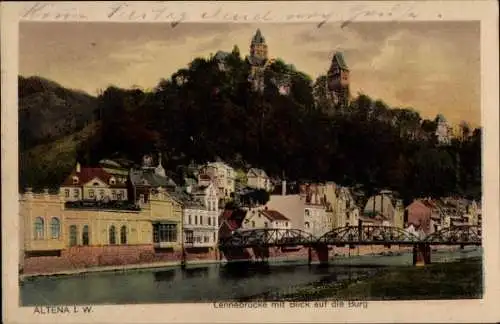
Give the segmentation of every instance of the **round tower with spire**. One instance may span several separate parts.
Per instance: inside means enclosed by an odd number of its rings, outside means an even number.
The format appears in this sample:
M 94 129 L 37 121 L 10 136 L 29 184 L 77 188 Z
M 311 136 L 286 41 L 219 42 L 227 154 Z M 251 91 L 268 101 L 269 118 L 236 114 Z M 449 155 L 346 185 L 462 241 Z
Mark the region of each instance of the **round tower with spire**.
M 166 173 L 165 170 L 162 165 L 162 156 L 160 151 L 158 154 L 158 164 L 156 168 L 155 169 L 155 173 L 160 176 L 162 177 L 166 177 Z

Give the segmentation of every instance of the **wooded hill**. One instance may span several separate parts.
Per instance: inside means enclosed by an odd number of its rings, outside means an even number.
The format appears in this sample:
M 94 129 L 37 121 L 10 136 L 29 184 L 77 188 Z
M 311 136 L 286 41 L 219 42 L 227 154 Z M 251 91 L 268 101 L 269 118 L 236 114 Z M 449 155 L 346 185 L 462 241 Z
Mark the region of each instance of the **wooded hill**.
M 252 91 L 248 78 L 250 67 L 236 46 L 226 59 L 224 70 L 213 57 L 195 59 L 185 68 L 162 80 L 152 90 L 107 88 L 96 98 L 57 86 L 46 86 L 41 92 L 30 80 L 20 77 L 20 141 L 22 159 L 20 181 L 21 188 L 29 185 L 34 187 L 49 186 L 56 187 L 73 166 L 77 157 L 83 164 L 96 164 L 100 159 L 119 157 L 139 162 L 143 154 L 159 151 L 163 154 L 166 167 L 179 183 L 188 172 L 187 166 L 193 163 L 203 163 L 219 158 L 238 168 L 259 167 L 275 178 L 285 174 L 288 179 L 303 181 L 335 181 L 344 185 L 362 184 L 368 194 L 379 187 L 396 190 L 407 200 L 417 196 L 440 196 L 458 194 L 478 198 L 481 194 L 481 130 L 464 127 L 462 139 L 454 139 L 449 146 L 439 146 L 434 134 L 437 123 L 433 120 L 424 120 L 415 110 L 392 107 L 359 93 L 352 101 L 347 114 L 337 113 L 326 95 L 323 75 L 314 81 L 308 76 L 279 59 L 269 67 L 265 77 L 265 90 L 262 94 Z M 281 95 L 276 86 L 281 79 L 291 83 L 289 96 Z M 36 131 L 30 126 L 37 123 L 41 131 Z

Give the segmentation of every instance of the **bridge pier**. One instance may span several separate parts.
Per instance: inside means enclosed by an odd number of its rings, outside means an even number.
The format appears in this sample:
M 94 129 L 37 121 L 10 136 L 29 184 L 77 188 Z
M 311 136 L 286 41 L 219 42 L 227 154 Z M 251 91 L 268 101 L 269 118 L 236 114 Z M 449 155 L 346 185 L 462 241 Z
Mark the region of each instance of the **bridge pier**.
M 431 263 L 431 248 L 429 244 L 421 243 L 420 243 L 413 246 L 413 265 L 416 266 L 424 266 Z

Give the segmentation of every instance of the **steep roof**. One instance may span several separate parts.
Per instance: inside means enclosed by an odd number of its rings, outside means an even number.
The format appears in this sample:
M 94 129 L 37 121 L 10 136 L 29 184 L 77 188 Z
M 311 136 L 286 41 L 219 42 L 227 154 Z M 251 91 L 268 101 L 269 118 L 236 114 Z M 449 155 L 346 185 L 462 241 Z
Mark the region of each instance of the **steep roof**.
M 252 168 L 248 170 L 247 176 L 263 177 L 266 178 L 267 176 L 266 172 L 264 170 L 256 168 Z
M 337 63 L 341 69 L 348 70 L 350 70 L 349 69 L 346 63 L 344 58 L 343 53 L 339 52 L 335 52 L 333 56 L 332 62 L 333 61 L 337 62 Z
M 262 34 L 260 30 L 261 29 L 257 29 L 256 33 L 253 37 L 252 42 L 252 44 L 260 44 L 265 43 L 265 39 Z
M 291 220 L 279 212 L 275 210 L 263 210 L 258 212 L 267 218 L 272 221 L 289 221 Z
M 113 185 L 110 184 L 110 179 L 114 176 L 109 173 L 105 171 L 102 167 L 81 167 L 80 172 L 76 172 L 76 170 L 73 170 L 70 175 L 66 178 L 62 184 L 62 186 L 74 186 L 73 181 L 73 177 L 78 177 L 78 185 L 86 183 L 96 178 L 105 183 L 111 187 L 121 188 L 125 187 L 125 184 L 117 182 Z

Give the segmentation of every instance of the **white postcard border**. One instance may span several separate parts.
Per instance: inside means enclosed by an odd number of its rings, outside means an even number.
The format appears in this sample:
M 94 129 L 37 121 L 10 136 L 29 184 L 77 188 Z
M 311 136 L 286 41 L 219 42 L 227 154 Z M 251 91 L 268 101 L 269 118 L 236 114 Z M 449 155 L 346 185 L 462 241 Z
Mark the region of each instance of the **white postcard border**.
M 500 309 L 498 305 L 500 268 L 498 200 L 499 196 L 499 160 L 498 39 L 498 7 L 495 1 L 452 1 L 384 2 L 380 1 L 350 2 L 142 2 L 126 3 L 128 14 L 109 16 L 112 10 L 125 2 L 107 2 L 1 3 L 2 75 L 2 225 L 3 299 L 6 321 L 18 323 L 38 322 L 97 323 L 154 323 L 169 322 L 173 323 L 234 322 L 490 322 L 500 319 Z M 183 304 L 94 306 L 91 314 L 76 314 L 35 315 L 32 307 L 19 307 L 18 260 L 19 237 L 18 233 L 18 176 L 17 81 L 18 59 L 18 20 L 45 21 L 92 21 L 176 23 L 199 22 L 263 23 L 278 22 L 311 22 L 312 28 L 336 21 L 348 22 L 352 20 L 374 21 L 393 21 L 481 20 L 481 81 L 482 125 L 484 129 L 483 170 L 483 233 L 485 289 L 483 300 L 437 301 L 412 301 L 370 302 L 367 309 L 290 309 L 280 312 L 270 308 L 217 310 L 211 304 Z M 38 4 L 48 4 L 33 15 L 28 11 Z M 151 11 L 157 14 L 162 8 L 166 8 L 160 18 L 153 18 Z M 213 15 L 220 7 L 224 14 Z M 131 9 L 136 11 L 135 16 L 130 16 Z

